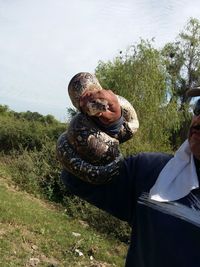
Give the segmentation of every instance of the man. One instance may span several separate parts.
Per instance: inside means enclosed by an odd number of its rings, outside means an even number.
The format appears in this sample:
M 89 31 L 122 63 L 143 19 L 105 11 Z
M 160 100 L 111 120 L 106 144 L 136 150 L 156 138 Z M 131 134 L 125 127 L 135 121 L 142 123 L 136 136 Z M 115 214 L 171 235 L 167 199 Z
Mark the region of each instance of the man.
M 199 99 L 194 110 L 194 114 L 189 131 L 188 138 L 176 153 L 174 157 L 171 155 L 160 153 L 142 153 L 124 159 L 119 175 L 116 175 L 109 183 L 100 185 L 93 185 L 85 182 L 69 173 L 64 169 L 62 173 L 62 179 L 64 183 L 73 193 L 122 220 L 127 221 L 132 227 L 131 241 L 126 261 L 126 267 L 200 267 L 200 192 L 199 188 L 200 166 L 200 101 Z M 99 98 L 108 100 L 109 110 L 96 115 L 106 128 L 114 124 L 117 130 L 121 125 L 121 112 L 120 107 L 115 95 L 111 91 L 103 90 L 96 92 L 85 92 L 81 98 L 80 105 L 85 111 L 87 101 Z M 189 95 L 194 97 L 194 91 L 190 90 Z M 200 95 L 200 89 L 197 94 Z

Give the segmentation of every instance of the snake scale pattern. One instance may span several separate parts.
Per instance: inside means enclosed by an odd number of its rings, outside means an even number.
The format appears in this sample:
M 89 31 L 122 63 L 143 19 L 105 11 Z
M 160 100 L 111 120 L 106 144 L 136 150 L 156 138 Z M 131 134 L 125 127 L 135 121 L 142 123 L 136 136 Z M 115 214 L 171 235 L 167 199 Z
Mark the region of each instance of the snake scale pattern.
M 80 109 L 79 102 L 81 94 L 87 90 L 101 90 L 102 88 L 99 82 L 95 76 L 87 72 L 82 72 L 75 75 L 71 80 L 68 87 L 68 93 L 73 104 L 79 112 L 73 118 L 70 122 L 67 129 L 59 138 L 57 144 L 57 155 L 59 160 L 64 168 L 73 174 L 86 182 L 94 184 L 101 184 L 106 183 L 111 180 L 114 175 L 118 173 L 123 159 L 123 157 L 120 151 L 119 144 L 124 142 L 130 139 L 138 129 L 139 125 L 136 112 L 132 106 L 125 98 L 117 95 L 121 108 L 124 121 L 118 134 L 111 136 L 106 133 L 102 128 L 97 119 L 93 117 L 96 112 L 105 111 L 107 107 L 106 101 L 99 101 L 88 103 L 88 114 L 84 114 Z

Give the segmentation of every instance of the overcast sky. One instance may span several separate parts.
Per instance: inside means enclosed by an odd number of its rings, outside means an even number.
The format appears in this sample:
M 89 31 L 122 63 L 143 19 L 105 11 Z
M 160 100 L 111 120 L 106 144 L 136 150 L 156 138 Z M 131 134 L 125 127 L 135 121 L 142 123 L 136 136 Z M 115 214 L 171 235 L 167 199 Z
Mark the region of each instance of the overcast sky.
M 61 121 L 65 120 L 67 107 L 73 107 L 67 94 L 67 86 L 72 76 L 81 71 L 94 72 L 99 60 L 112 60 L 120 50 L 124 50 L 130 45 L 139 42 L 140 38 L 147 39 L 155 38 L 155 45 L 160 47 L 167 42 L 173 41 L 190 17 L 200 19 L 200 0 L 100 0 L 4 0 L 0 0 L 0 104 L 6 104 L 14 111 L 36 111 L 44 115 L 51 114 Z

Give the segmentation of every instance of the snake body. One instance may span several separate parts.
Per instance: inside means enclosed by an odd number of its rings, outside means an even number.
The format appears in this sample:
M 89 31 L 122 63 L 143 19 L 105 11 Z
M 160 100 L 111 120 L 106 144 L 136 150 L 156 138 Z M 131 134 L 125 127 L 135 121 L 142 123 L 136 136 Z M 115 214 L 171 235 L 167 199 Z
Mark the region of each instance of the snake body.
M 87 72 L 83 72 L 75 75 L 71 80 L 68 87 L 69 95 L 74 106 L 79 110 L 78 114 L 73 117 L 67 129 L 59 138 L 57 144 L 57 152 L 58 158 L 64 168 L 86 182 L 97 184 L 101 184 L 109 181 L 113 176 L 119 172 L 120 166 L 123 158 L 120 152 L 119 144 L 130 139 L 138 129 L 139 125 L 136 112 L 132 106 L 125 98 L 117 95 L 122 111 L 122 115 L 124 118 L 124 122 L 118 134 L 111 136 L 105 132 L 93 117 L 97 112 L 104 111 L 108 108 L 106 101 L 99 100 L 88 103 L 88 114 L 82 113 L 79 104 L 81 94 L 87 90 L 101 90 L 102 88 L 99 82 L 95 76 Z

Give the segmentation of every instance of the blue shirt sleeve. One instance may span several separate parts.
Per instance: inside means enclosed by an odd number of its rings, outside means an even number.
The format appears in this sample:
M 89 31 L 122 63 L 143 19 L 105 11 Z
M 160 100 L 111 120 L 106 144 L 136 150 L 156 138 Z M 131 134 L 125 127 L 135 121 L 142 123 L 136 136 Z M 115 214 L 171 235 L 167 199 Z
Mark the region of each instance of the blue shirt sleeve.
M 120 219 L 125 221 L 132 225 L 134 221 L 137 202 L 137 198 L 141 195 L 142 192 L 148 192 L 155 182 L 161 170 L 172 156 L 170 155 L 159 153 L 140 153 L 136 155 L 124 158 L 119 174 L 112 177 L 111 181 L 105 184 L 96 185 L 85 182 L 64 170 L 62 171 L 61 178 L 66 187 L 74 194 L 84 199 L 90 203 Z
M 61 175 L 61 179 L 65 186 L 74 194 L 84 199 L 90 203 L 103 210 L 124 221 L 127 221 L 130 225 L 132 221 L 134 198 L 135 194 L 134 191 L 135 186 L 133 185 L 134 181 L 134 176 L 130 170 L 130 168 L 134 168 L 135 160 L 134 158 L 130 159 L 125 159 L 119 175 L 114 176 L 110 182 L 105 184 L 97 185 L 92 184 L 85 182 L 71 174 L 65 170 L 63 170 Z

